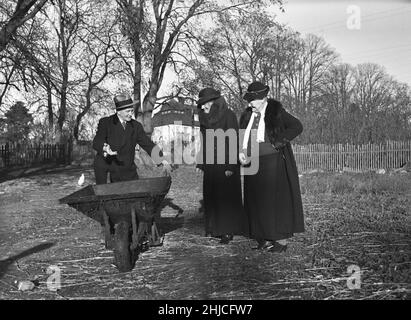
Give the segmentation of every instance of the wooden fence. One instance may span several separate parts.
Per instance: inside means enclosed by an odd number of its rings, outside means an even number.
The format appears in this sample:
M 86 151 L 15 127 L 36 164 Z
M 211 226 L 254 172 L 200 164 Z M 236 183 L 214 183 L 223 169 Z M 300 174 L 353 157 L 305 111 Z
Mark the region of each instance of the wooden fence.
M 337 171 L 352 171 L 356 172 L 383 169 L 389 170 L 400 167 L 411 161 L 411 141 L 404 141 L 400 142 L 394 141 L 387 141 L 386 143 L 376 144 L 371 144 L 355 145 L 345 144 L 325 145 L 321 144 L 299 145 L 292 145 L 299 172 L 304 172 L 312 170 Z
M 7 143 L 0 146 L 0 168 L 22 167 L 26 167 L 52 163 L 61 164 L 70 162 L 71 154 L 70 148 L 68 144 L 17 144 Z
M 411 162 L 411 141 L 396 142 L 394 141 L 389 141 L 385 143 L 357 145 L 342 144 L 328 145 L 321 144 L 299 145 L 292 145 L 299 172 L 305 172 L 313 170 L 336 171 L 352 171 L 357 172 L 382 169 L 388 170 L 398 168 L 406 164 Z M 94 155 L 90 146 L 75 147 L 73 151 L 69 144 L 44 144 L 32 145 L 6 144 L 0 146 L 0 168 L 17 167 L 25 167 L 51 163 L 62 164 L 71 162 L 74 154 L 74 158 L 80 158 L 83 153 L 91 159 Z

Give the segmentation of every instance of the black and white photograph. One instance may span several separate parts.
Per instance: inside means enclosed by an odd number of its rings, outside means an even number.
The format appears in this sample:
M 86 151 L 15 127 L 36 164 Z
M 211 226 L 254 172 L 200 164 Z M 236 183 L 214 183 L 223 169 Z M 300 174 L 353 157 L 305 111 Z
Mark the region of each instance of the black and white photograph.
M 279 300 L 411 300 L 411 0 L 309 0 L 1 0 L 0 5 L 0 300 L 14 301 L 133 300 L 155 319 L 211 318 L 262 319 L 262 308 Z

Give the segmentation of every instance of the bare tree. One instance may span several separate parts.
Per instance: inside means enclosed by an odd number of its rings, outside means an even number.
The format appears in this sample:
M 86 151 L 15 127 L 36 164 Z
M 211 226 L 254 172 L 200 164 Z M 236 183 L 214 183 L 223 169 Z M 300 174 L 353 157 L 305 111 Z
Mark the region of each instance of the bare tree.
M 7 21 L 1 21 L 0 38 L 0 52 L 3 51 L 16 33 L 18 28 L 20 27 L 27 21 L 35 16 L 45 4 L 47 0 L 17 0 L 17 2 L 14 11 L 11 15 Z
M 322 78 L 326 72 L 337 60 L 337 55 L 323 39 L 313 35 L 309 35 L 305 38 L 301 38 L 298 33 L 294 33 L 287 41 L 289 56 L 286 60 L 285 79 L 286 102 L 293 107 L 294 111 L 301 115 L 309 114 L 314 106 L 317 96 L 318 90 L 322 82 Z
M 19 32 L 14 35 L 12 40 L 4 51 L 0 52 L 0 82 L 1 92 L 0 105 L 11 87 L 18 91 L 27 91 L 29 87 L 36 83 L 42 85 L 41 79 L 51 79 L 50 71 L 45 68 L 44 60 L 42 61 L 40 52 L 37 48 L 39 41 L 44 38 L 45 34 L 42 28 L 42 21 L 37 18 L 41 15 L 38 15 L 19 28 Z
M 123 62 L 126 64 L 128 73 L 133 78 L 133 89 L 134 101 L 136 102 L 135 113 L 136 117 L 138 117 L 138 113 L 141 108 L 141 95 L 143 59 L 146 54 L 147 50 L 143 39 L 150 28 L 147 27 L 146 17 L 147 13 L 146 2 L 145 0 L 117 0 L 119 7 L 122 33 L 127 36 L 131 43 L 132 59 L 134 67 L 130 64 L 129 60 L 119 47 L 117 53 L 123 58 Z
M 136 112 L 139 120 L 143 123 L 145 131 L 150 134 L 152 130 L 151 123 L 151 115 L 157 100 L 157 95 L 163 81 L 165 71 L 167 66 L 172 63 L 173 49 L 184 40 L 186 35 L 189 31 L 189 24 L 193 18 L 213 13 L 248 7 L 261 4 L 264 1 L 252 0 L 246 0 L 228 1 L 223 4 L 219 1 L 214 2 L 202 0 L 182 1 L 166 0 L 134 1 L 118 0 L 124 15 L 127 15 L 123 8 L 127 8 L 128 12 L 135 12 L 134 17 L 140 18 L 131 25 L 129 32 L 133 44 L 140 43 L 139 48 L 145 48 L 143 34 L 149 40 L 147 52 L 138 51 L 134 51 L 134 63 L 143 63 L 143 58 L 148 60 L 149 70 L 149 74 L 146 94 L 144 96 L 140 111 Z M 137 91 L 141 90 L 134 80 L 134 96 L 138 97 Z M 141 72 L 142 68 L 136 67 L 135 79 L 139 79 L 138 72 Z M 136 28 L 140 28 L 141 33 L 136 33 Z M 272 3 L 278 3 L 281 1 L 269 1 Z M 129 9 L 131 4 L 135 10 Z M 140 54 L 140 58 L 135 56 L 136 54 Z M 148 54 L 148 56 L 143 57 L 142 54 Z M 147 10 L 151 6 L 151 11 Z
M 103 14 L 99 21 L 94 20 L 88 22 L 84 34 L 80 36 L 81 45 L 84 48 L 82 58 L 76 61 L 78 68 L 84 75 L 84 81 L 79 85 L 82 91 L 80 95 L 80 110 L 76 116 L 73 131 L 74 140 L 78 140 L 79 136 L 80 123 L 84 116 L 90 111 L 93 106 L 102 102 L 109 94 L 101 85 L 108 76 L 120 72 L 113 69 L 113 63 L 118 57 L 115 52 L 113 43 L 113 39 L 115 26 L 115 21 L 108 16 Z
M 0 107 L 2 107 L 3 100 L 10 87 L 15 87 L 18 91 L 19 89 L 15 81 L 16 75 L 18 71 L 17 65 L 14 63 L 13 59 L 8 58 L 7 56 L 3 56 L 0 61 L 1 72 L 0 73 L 1 78 L 0 79 L 0 86 L 1 90 L 0 95 Z M 21 58 L 21 54 L 18 54 L 16 58 Z M 5 112 L 7 110 L 3 109 L 1 111 Z
M 38 14 L 32 21 L 30 25 L 26 24 L 23 28 L 29 28 L 29 31 L 24 34 L 20 35 L 13 40 L 11 47 L 15 48 L 17 53 L 19 51 L 22 58 L 15 62 L 19 68 L 23 82 L 28 78 L 31 83 L 30 87 L 25 85 L 25 91 L 29 91 L 33 93 L 39 93 L 32 95 L 37 97 L 39 103 L 45 99 L 41 98 L 44 94 L 41 89 L 45 90 L 48 125 L 52 129 L 54 125 L 53 98 L 59 90 L 59 78 L 55 71 L 57 65 L 55 57 L 56 57 L 54 50 L 50 50 L 47 44 L 52 38 L 44 27 L 47 21 L 42 14 Z
M 376 64 L 366 63 L 357 66 L 355 76 L 354 102 L 358 105 L 361 112 L 361 123 L 357 138 L 357 142 L 372 140 L 372 129 L 376 122 L 378 117 L 378 111 L 380 111 L 388 105 L 390 101 L 392 87 L 392 83 L 386 73 L 384 68 Z
M 312 109 L 312 113 L 316 115 L 319 120 L 314 128 L 323 143 L 342 143 L 340 142 L 352 143 L 356 133 L 357 114 L 350 108 L 354 86 L 354 68 L 348 64 L 336 64 L 328 69 L 322 78 L 322 82 L 317 91 L 318 97 L 315 104 Z
M 283 31 L 281 26 L 262 10 L 255 9 L 247 12 L 240 12 L 236 15 L 223 12 L 218 14 L 215 20 L 216 27 L 198 36 L 198 40 L 202 59 L 196 59 L 192 64 L 196 70 L 197 85 L 215 86 L 222 88 L 229 100 L 231 107 L 240 112 L 243 108 L 243 89 L 252 81 L 259 80 L 267 83 L 274 82 L 273 78 L 277 76 L 275 67 L 281 68 L 283 58 L 276 46 L 282 46 L 277 40 L 279 36 Z M 282 77 L 277 77 L 279 83 Z

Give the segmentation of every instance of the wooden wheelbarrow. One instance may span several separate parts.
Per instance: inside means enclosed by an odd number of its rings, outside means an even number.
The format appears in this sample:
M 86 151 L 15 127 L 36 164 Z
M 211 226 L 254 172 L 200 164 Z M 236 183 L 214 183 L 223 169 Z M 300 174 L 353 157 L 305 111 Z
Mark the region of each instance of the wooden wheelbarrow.
M 91 218 L 101 223 L 104 228 L 106 248 L 113 249 L 114 253 L 115 264 L 120 272 L 124 272 L 132 270 L 140 252 L 146 250 L 151 246 L 157 246 L 162 244 L 162 240 L 156 226 L 156 222 L 160 217 L 161 203 L 168 192 L 171 184 L 171 176 L 144 178 L 136 180 L 98 185 L 89 185 L 59 200 L 63 204 L 67 204 Z

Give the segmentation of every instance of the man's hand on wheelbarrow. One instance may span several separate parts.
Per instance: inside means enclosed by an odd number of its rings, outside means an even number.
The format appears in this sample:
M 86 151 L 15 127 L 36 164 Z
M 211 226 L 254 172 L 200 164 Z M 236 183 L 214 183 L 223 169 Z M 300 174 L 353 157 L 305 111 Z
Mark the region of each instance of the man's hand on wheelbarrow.
M 165 173 L 165 175 L 169 176 L 173 170 L 172 166 L 167 162 L 169 161 L 163 160 L 160 165 L 162 166 Z
M 112 151 L 110 145 L 106 143 L 104 143 L 103 148 L 103 156 L 106 157 L 108 155 L 117 155 L 117 151 Z

